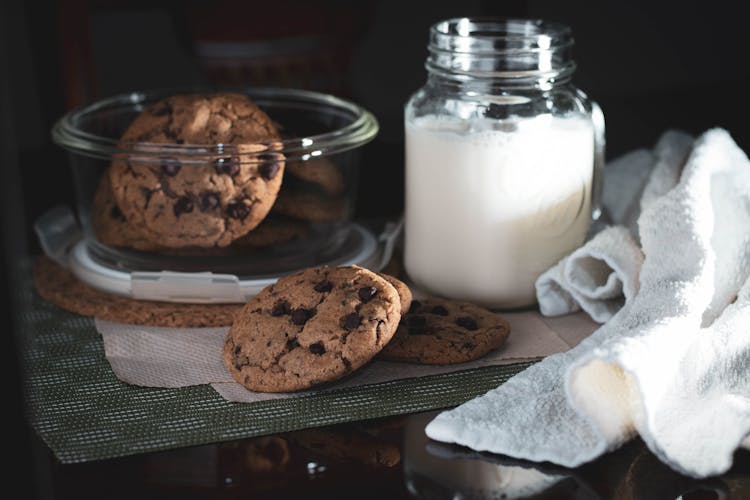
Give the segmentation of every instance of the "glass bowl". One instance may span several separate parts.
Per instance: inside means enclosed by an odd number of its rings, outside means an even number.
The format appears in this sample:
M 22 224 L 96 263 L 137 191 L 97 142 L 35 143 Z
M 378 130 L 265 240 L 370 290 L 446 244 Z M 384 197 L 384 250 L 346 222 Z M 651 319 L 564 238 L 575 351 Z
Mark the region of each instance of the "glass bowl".
M 71 111 L 62 117 L 52 128 L 52 139 L 69 153 L 77 200 L 77 212 L 89 252 L 93 259 L 108 267 L 130 271 L 220 272 L 245 277 L 276 275 L 334 260 L 351 236 L 361 148 L 375 137 L 379 127 L 373 115 L 358 105 L 335 96 L 309 91 L 275 88 L 220 89 L 247 94 L 277 125 L 282 139 L 258 144 L 203 144 L 123 143 L 120 138 L 133 120 L 154 103 L 178 94 L 213 93 L 216 89 L 189 88 L 139 92 L 117 95 Z M 134 161 L 158 171 L 172 158 L 179 158 L 180 168 L 216 168 L 222 162 L 269 164 L 283 162 L 284 172 L 278 197 L 260 225 L 228 244 L 176 245 L 149 235 L 145 240 L 138 227 L 124 216 L 113 196 L 107 192 L 110 166 L 117 161 Z M 193 202 L 199 209 L 202 201 L 197 198 Z

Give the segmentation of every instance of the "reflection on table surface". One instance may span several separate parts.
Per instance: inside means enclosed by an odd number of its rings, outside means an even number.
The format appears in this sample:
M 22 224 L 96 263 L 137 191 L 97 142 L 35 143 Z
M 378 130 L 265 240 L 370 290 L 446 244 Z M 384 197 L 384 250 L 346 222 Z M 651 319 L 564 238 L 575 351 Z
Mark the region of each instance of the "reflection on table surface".
M 429 412 L 326 427 L 83 464 L 61 465 L 46 451 L 42 454 L 49 465 L 50 493 L 54 498 L 130 498 L 134 497 L 227 498 L 389 498 L 483 499 L 506 498 L 570 499 L 750 499 L 750 453 L 742 450 L 736 454 L 734 468 L 720 477 L 698 480 L 680 475 L 663 464 L 638 440 L 591 463 L 575 469 L 516 460 L 431 441 L 424 434 L 424 426 L 437 412 Z

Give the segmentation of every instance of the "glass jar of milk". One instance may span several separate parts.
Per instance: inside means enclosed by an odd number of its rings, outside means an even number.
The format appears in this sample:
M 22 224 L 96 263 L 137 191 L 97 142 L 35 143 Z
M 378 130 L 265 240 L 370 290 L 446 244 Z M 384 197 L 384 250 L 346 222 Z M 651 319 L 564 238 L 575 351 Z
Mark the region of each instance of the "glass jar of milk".
M 405 241 L 404 265 L 414 284 L 437 295 L 475 302 L 493 308 L 525 307 L 535 303 L 535 278 L 584 242 L 592 218 L 598 216 L 596 188 L 603 159 L 604 123 L 600 109 L 570 82 L 576 65 L 570 56 L 573 40 L 568 26 L 536 20 L 461 19 L 442 21 L 431 27 L 427 62 L 428 82 L 411 97 L 405 109 L 406 160 Z

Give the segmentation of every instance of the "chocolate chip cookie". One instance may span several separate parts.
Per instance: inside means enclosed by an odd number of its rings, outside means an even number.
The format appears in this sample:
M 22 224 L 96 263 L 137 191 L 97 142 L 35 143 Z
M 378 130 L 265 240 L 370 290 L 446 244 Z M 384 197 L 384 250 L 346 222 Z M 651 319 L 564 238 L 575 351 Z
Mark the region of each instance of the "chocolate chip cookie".
M 269 215 L 254 229 L 232 243 L 231 248 L 241 251 L 251 249 L 267 248 L 273 246 L 282 245 L 304 237 L 308 234 L 308 228 L 303 222 L 277 215 Z
M 97 240 L 104 245 L 118 247 L 131 248 L 144 251 L 157 251 L 160 247 L 144 237 L 138 228 L 129 223 L 115 201 L 112 191 L 108 170 L 103 173 L 94 196 L 91 211 L 91 225 Z
M 383 350 L 380 357 L 385 360 L 439 365 L 461 363 L 479 358 L 502 345 L 510 334 L 510 325 L 503 317 L 473 304 L 432 298 L 421 301 L 414 300 L 409 311 L 403 316 L 397 332 L 391 341 Z
M 373 272 L 356 266 L 342 267 L 323 267 L 309 269 L 280 279 L 250 300 L 236 317 L 225 341 L 224 363 L 235 380 L 250 390 L 264 392 L 283 392 L 304 389 L 343 377 L 367 363 L 388 343 L 395 332 L 400 318 L 400 298 L 393 286 Z
M 282 182 L 284 162 L 280 154 L 272 152 L 278 146 L 279 134 L 270 118 L 243 94 L 220 93 L 176 95 L 163 100 L 149 107 L 132 122 L 121 138 L 121 148 L 133 152 L 121 155 L 111 164 L 110 177 L 115 200 L 129 223 L 138 227 L 148 240 L 165 247 L 223 247 L 250 231 L 260 223 L 273 205 Z M 181 154 L 178 147 L 173 154 L 166 152 L 159 156 L 142 154 L 131 151 L 146 151 L 165 145 L 207 145 L 196 164 L 196 158 Z
M 345 189 L 344 177 L 338 167 L 327 158 L 313 158 L 306 161 L 291 161 L 287 163 L 287 173 L 295 177 L 304 181 L 315 185 L 328 195 L 335 196 L 341 195 Z
M 298 219 L 314 222 L 329 222 L 341 219 L 345 216 L 347 207 L 345 201 L 340 198 L 332 198 L 319 195 L 314 193 L 288 190 L 283 190 L 279 194 L 272 208 L 273 212 Z
M 396 290 L 400 298 L 401 309 L 404 313 L 410 309 L 413 297 L 411 291 L 407 285 L 398 279 L 390 275 L 382 273 L 378 273 L 378 275 L 390 283 Z

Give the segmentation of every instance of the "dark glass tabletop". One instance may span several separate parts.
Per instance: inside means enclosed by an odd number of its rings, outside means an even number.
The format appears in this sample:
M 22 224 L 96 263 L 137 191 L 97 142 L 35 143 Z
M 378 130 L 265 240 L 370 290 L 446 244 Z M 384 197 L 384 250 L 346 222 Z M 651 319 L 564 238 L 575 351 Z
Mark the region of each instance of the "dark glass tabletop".
M 640 440 L 633 441 L 617 451 L 576 469 L 520 461 L 497 455 L 475 453 L 468 449 L 431 441 L 424 434 L 424 427 L 437 411 L 319 428 L 262 437 L 87 463 L 67 465 L 58 463 L 40 440 L 35 442 L 50 497 L 55 498 L 329 498 L 393 499 L 402 498 L 457 499 L 481 498 L 596 499 L 750 499 L 750 452 L 737 451 L 734 467 L 722 476 L 699 480 L 680 475 L 661 463 Z

